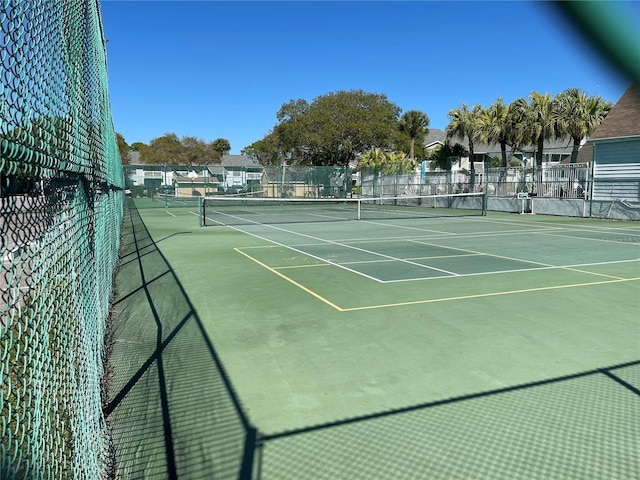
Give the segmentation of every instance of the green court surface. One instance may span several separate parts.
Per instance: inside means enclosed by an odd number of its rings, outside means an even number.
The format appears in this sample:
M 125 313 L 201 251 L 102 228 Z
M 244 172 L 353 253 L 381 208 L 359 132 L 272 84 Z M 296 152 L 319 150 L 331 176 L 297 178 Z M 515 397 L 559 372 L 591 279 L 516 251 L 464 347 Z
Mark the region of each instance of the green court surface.
M 640 440 L 640 227 L 637 223 L 493 213 L 474 217 L 200 227 L 195 207 L 138 210 L 149 236 L 149 247 L 158 249 L 190 301 L 248 420 L 259 431 L 254 476 L 265 479 L 490 479 L 555 479 L 640 478 L 638 455 Z M 199 365 L 193 380 L 207 389 L 207 369 Z M 205 449 L 196 437 L 189 439 L 190 449 Z M 163 272 L 148 272 L 145 280 L 163 277 Z M 175 360 L 187 372 L 190 362 Z M 166 284 L 157 291 L 170 298 Z M 204 407 L 200 415 L 216 414 Z

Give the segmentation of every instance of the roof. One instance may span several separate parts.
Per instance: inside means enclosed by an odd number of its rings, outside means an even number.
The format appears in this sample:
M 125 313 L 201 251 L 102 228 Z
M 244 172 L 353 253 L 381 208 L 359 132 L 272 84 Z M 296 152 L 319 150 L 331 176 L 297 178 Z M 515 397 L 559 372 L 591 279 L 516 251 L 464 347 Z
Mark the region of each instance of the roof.
M 250 160 L 247 156 L 243 155 L 226 155 L 226 154 L 222 156 L 221 164 L 225 167 L 249 167 L 256 166 L 256 164 Z
M 574 163 L 591 163 L 593 156 L 593 147 L 591 144 L 587 143 L 580 148 L 577 155 L 576 162 Z M 565 159 L 564 163 L 570 163 L 570 157 Z
M 640 89 L 632 84 L 624 93 L 592 135 L 589 141 L 628 137 L 640 136 Z
M 545 140 L 543 146 L 544 151 L 551 153 L 570 153 L 573 145 L 573 140 L 569 137 L 558 139 Z M 497 154 L 501 152 L 500 144 L 487 144 L 480 142 L 474 142 L 474 154 Z M 446 135 L 442 130 L 435 130 L 436 133 L 432 135 L 430 131 L 425 138 L 425 146 L 437 142 L 443 143 Z M 451 140 L 452 144 L 458 143 L 467 149 L 469 144 L 467 136 L 463 138 L 454 136 Z M 520 146 L 517 151 L 532 151 L 537 148 L 534 146 Z M 507 144 L 507 151 L 510 151 L 510 146 Z
M 439 129 L 429 129 L 425 136 L 424 143 L 425 147 L 429 148 L 430 147 L 437 143 L 442 143 L 446 135 L 444 131 Z

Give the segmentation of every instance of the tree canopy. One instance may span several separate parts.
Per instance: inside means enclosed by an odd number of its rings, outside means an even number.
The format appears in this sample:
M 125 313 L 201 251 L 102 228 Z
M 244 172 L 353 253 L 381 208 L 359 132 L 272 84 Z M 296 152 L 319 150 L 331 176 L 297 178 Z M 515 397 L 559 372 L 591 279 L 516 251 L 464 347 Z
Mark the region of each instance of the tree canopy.
M 345 165 L 355 160 L 362 153 L 373 148 L 392 149 L 397 141 L 398 119 L 401 109 L 396 105 L 388 100 L 384 94 L 368 93 L 360 90 L 334 92 L 319 96 L 310 103 L 303 99 L 292 100 L 282 105 L 277 115 L 278 122 L 266 137 L 243 150 L 265 163 L 279 163 L 283 162 L 313 165 Z
M 545 141 L 570 137 L 574 143 L 570 162 L 576 162 L 579 147 L 584 139 L 590 136 L 603 120 L 612 107 L 612 103 L 604 100 L 599 96 L 590 96 L 576 88 L 570 88 L 556 95 L 534 91 L 530 93 L 528 102 L 525 98 L 519 98 L 506 106 L 499 97 L 488 109 L 476 104 L 470 111 L 464 103 L 460 107 L 449 112 L 450 122 L 446 128 L 447 138 L 466 137 L 469 142 L 469 154 L 473 171 L 473 150 L 476 142 L 499 143 L 501 151 L 501 164 L 504 168 L 515 151 L 526 146 L 535 146 L 536 165 L 542 164 Z M 507 157 L 507 147 L 511 149 Z
M 141 161 L 146 164 L 203 165 L 220 163 L 223 155 L 230 151 L 230 144 L 228 140 L 220 138 L 208 143 L 201 139 L 191 136 L 184 136 L 180 138 L 174 133 L 166 133 L 165 135 L 153 139 L 148 145 L 140 142 L 135 142 L 128 148 L 139 152 Z M 123 138 L 118 138 L 119 145 L 127 146 Z
M 450 122 L 446 128 L 446 133 L 448 140 L 457 136 L 461 138 L 467 137 L 469 149 L 470 167 L 471 171 L 474 171 L 474 144 L 481 139 L 481 132 L 480 115 L 482 111 L 482 106 L 475 104 L 470 111 L 465 102 L 460 107 L 449 111 Z
M 213 151 L 218 153 L 221 158 L 222 155 L 229 154 L 231 147 L 230 142 L 223 138 L 218 138 L 211 143 L 210 147 Z
M 415 147 L 416 141 L 422 144 L 425 136 L 428 132 L 428 128 L 430 121 L 426 114 L 417 110 L 411 110 L 404 113 L 400 119 L 399 124 L 399 130 L 408 136 L 410 141 L 409 158 L 413 163 L 415 160 Z
M 506 148 L 509 137 L 509 132 L 511 127 L 509 111 L 509 106 L 504 104 L 500 97 L 489 107 L 482 110 L 479 117 L 480 125 L 480 137 L 485 141 L 489 143 L 500 143 L 502 159 L 501 165 L 507 167 L 507 161 Z
M 557 133 L 562 136 L 567 135 L 571 137 L 573 141 L 573 146 L 571 158 L 571 162 L 575 163 L 577 156 L 579 147 L 583 139 L 593 134 L 596 129 L 614 105 L 610 102 L 602 99 L 602 97 L 597 95 L 589 96 L 584 92 L 576 88 L 570 88 L 557 95 L 554 105 L 555 109 L 556 127 Z
M 450 143 L 436 155 L 427 152 L 424 143 L 429 124 L 429 117 L 421 111 L 409 110 L 401 115 L 401 109 L 383 94 L 366 92 L 362 90 L 350 90 L 333 92 L 319 96 L 310 102 L 304 99 L 292 99 L 282 104 L 276 114 L 277 122 L 265 136 L 242 149 L 241 153 L 261 164 L 347 165 L 358 160 L 366 163 L 372 161 L 372 152 L 393 164 L 390 169 L 405 168 L 405 159 L 415 167 L 416 159 L 437 158 L 437 164 L 447 169 L 454 144 Z M 470 108 L 464 103 L 448 112 L 450 121 L 446 128 L 446 140 L 451 141 L 459 137 L 467 142 L 471 170 L 474 170 L 474 148 L 479 142 L 500 144 L 502 166 L 506 166 L 516 150 L 533 145 L 536 149 L 536 160 L 539 165 L 542 160 L 544 141 L 552 139 L 571 137 L 573 141 L 572 162 L 576 159 L 578 149 L 584 138 L 590 136 L 612 107 L 612 103 L 597 96 L 589 96 L 579 89 L 571 88 L 555 96 L 548 93 L 531 92 L 528 99 L 520 98 L 507 105 L 499 98 L 487 108 L 476 104 Z M 122 135 L 118 134 L 118 147 L 124 163 L 128 159 L 128 150 L 137 150 L 143 163 L 200 165 L 220 163 L 222 156 L 229 153 L 231 146 L 228 140 L 219 137 L 209 144 L 196 137 L 187 136 L 180 138 L 174 133 L 168 133 L 151 141 L 149 145 L 138 142 L 127 145 Z
M 529 139 L 536 147 L 536 165 L 541 166 L 542 162 L 544 140 L 557 137 L 557 130 L 555 127 L 554 108 L 554 96 L 548 93 L 543 94 L 534 90 L 530 95 L 530 99 L 527 124 L 528 128 Z
M 129 163 L 129 152 L 131 148 L 126 142 L 124 138 L 120 133 L 116 132 L 116 137 L 117 145 L 122 164 L 125 165 Z
M 430 166 L 431 170 L 440 169 L 438 170 L 450 171 L 452 167 L 452 162 L 455 160 L 459 160 L 461 157 L 468 156 L 468 152 L 465 147 L 458 143 L 451 143 L 450 139 L 445 138 L 444 142 L 436 147 L 430 154 L 430 158 L 431 162 Z
M 376 148 L 365 151 L 359 158 L 358 169 L 370 169 L 375 170 L 384 175 L 401 174 L 405 174 L 413 172 L 415 166 L 412 160 L 403 152 L 386 152 L 379 148 Z

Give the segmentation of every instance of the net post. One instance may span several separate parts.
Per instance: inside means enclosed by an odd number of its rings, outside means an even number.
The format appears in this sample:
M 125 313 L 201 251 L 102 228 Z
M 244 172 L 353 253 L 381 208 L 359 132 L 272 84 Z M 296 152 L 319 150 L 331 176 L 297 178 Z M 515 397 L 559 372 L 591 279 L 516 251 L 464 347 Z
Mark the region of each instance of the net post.
M 361 200 L 359 197 L 357 200 L 356 198 L 357 204 L 357 219 L 358 221 L 361 220 Z
M 204 198 L 206 197 L 199 197 L 199 213 L 200 227 L 206 226 L 205 225 L 205 207 Z
M 488 188 L 485 188 L 482 202 L 482 215 L 485 216 L 487 215 L 488 207 L 488 199 L 489 197 L 488 192 Z

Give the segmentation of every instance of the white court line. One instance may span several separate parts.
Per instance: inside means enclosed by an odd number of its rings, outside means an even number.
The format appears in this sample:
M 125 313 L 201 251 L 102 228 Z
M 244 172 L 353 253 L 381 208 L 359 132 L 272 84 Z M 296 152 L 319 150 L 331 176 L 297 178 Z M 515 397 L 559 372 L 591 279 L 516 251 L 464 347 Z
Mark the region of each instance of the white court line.
M 640 257 L 639 259 L 623 260 L 591 263 L 568 265 L 549 266 L 545 267 L 544 266 L 528 268 L 507 270 L 495 271 L 480 272 L 465 274 L 460 274 L 455 277 L 457 278 L 472 277 L 477 276 L 499 274 L 524 272 L 533 271 L 564 269 L 570 269 L 580 267 L 585 267 L 636 262 L 640 262 Z M 433 277 L 426 277 L 402 279 L 395 280 L 383 281 L 380 283 L 396 283 L 418 281 L 451 278 L 450 276 L 437 276 Z M 579 273 L 589 274 L 591 272 L 578 272 Z M 625 280 L 620 278 L 619 278 L 619 280 Z
M 631 232 L 640 234 L 640 228 L 634 228 L 630 225 L 627 225 L 623 228 L 617 228 L 594 225 L 579 225 L 568 223 L 561 223 L 545 224 L 544 222 L 506 219 L 501 219 L 495 218 L 491 219 L 484 217 L 466 217 L 464 221 L 487 223 L 522 225 L 530 226 L 537 225 L 545 226 L 546 228 L 563 229 L 574 229 L 582 231 L 591 231 L 595 233 L 600 233 L 600 231 L 615 232 L 626 232 L 621 234 L 628 234 Z M 582 217 L 575 217 L 577 219 L 590 220 Z M 604 220 L 602 219 L 591 219 L 594 220 Z
M 535 234 L 550 236 L 583 240 L 603 242 L 606 243 L 614 243 L 630 245 L 640 245 L 640 235 L 638 235 L 638 240 L 634 242 L 628 241 L 628 238 L 632 236 L 634 237 L 637 236 L 632 234 L 616 233 L 608 233 L 608 235 L 619 235 L 621 238 L 595 238 L 572 235 L 556 232 L 539 232 Z M 568 232 L 573 230 L 567 229 Z
M 254 233 L 248 232 L 240 228 L 231 225 L 227 225 L 212 219 L 208 219 L 214 222 L 231 229 L 278 246 L 288 249 L 323 262 L 351 272 L 377 282 L 382 283 L 382 280 L 375 277 L 370 276 L 363 273 L 338 264 L 324 258 L 310 254 L 309 253 L 291 246 L 263 237 Z M 260 222 L 250 222 L 261 226 Z M 191 213 L 199 216 L 199 214 L 195 212 L 189 212 Z M 223 215 L 234 217 L 232 215 L 224 214 Z M 246 218 L 241 220 L 246 221 Z
M 330 240 L 324 239 L 310 235 L 292 231 L 271 225 L 264 225 L 270 228 L 290 234 L 298 235 L 304 237 L 328 244 L 335 245 L 346 248 L 369 254 L 383 258 L 408 264 L 419 267 L 444 273 L 453 276 L 457 276 L 457 273 L 422 264 L 415 262 L 368 250 L 350 245 L 345 244 Z M 341 264 L 335 264 L 342 268 L 343 268 Z M 383 284 L 384 281 L 380 280 Z
M 360 223 L 364 223 L 376 225 L 382 225 L 382 226 L 395 228 L 421 231 L 435 233 L 447 236 L 456 236 L 460 234 L 449 232 L 429 229 L 423 228 L 389 224 L 383 222 L 379 222 L 367 220 L 360 220 Z
M 427 239 L 448 238 L 455 235 L 458 238 L 471 238 L 488 237 L 521 233 L 542 234 L 553 235 L 553 232 L 585 232 L 610 235 L 625 237 L 640 235 L 640 229 L 626 228 L 623 229 L 591 225 L 585 226 L 570 224 L 546 224 L 542 222 L 535 222 L 517 221 L 506 219 L 492 219 L 473 217 L 461 217 L 465 221 L 485 223 L 491 223 L 505 225 L 519 225 L 533 228 L 530 230 L 521 230 L 494 232 L 458 233 L 445 233 L 443 237 L 431 236 L 423 237 Z M 583 240 L 598 241 L 608 243 L 615 241 L 610 238 L 597 238 L 578 236 L 565 236 Z M 406 227 L 380 222 L 366 222 L 388 227 L 393 229 L 400 228 L 414 228 L 412 227 Z M 619 243 L 629 244 L 633 242 L 624 241 Z M 343 241 L 349 242 L 358 240 L 348 239 Z M 376 241 L 368 238 L 362 241 Z M 400 239 L 403 237 L 387 237 Z M 407 239 L 420 237 L 406 237 Z M 415 230 L 422 230 L 416 227 Z
M 322 239 L 317 237 L 292 231 L 271 225 L 253 221 L 227 214 L 221 214 L 230 217 L 240 219 L 249 223 L 308 238 L 318 241 L 319 245 L 332 244 L 352 249 L 395 261 L 411 264 L 425 269 L 443 272 L 447 275 L 390 280 L 382 280 L 352 269 L 340 264 L 293 247 L 241 229 L 233 226 L 224 224 L 211 219 L 214 222 L 240 232 L 296 252 L 377 282 L 383 284 L 450 278 L 454 277 L 458 278 L 497 274 L 512 273 L 532 271 L 561 269 L 625 263 L 640 261 L 640 259 L 625 260 L 568 265 L 551 265 L 520 259 L 512 260 L 530 263 L 538 263 L 540 267 L 507 270 L 469 273 L 471 274 L 460 274 L 375 252 L 334 241 Z M 509 232 L 487 232 L 475 234 L 459 234 L 457 238 L 469 238 L 504 235 L 521 234 L 542 234 L 551 235 L 555 232 L 575 229 L 573 224 L 568 226 L 572 228 L 541 225 L 546 228 L 539 229 Z M 519 225 L 534 226 L 536 222 L 524 222 L 506 220 L 489 223 L 505 223 Z M 394 239 L 407 239 L 415 241 L 415 237 L 395 237 Z M 369 239 L 364 241 L 378 242 L 390 239 Z M 618 230 L 605 227 L 596 227 L 602 230 Z M 448 246 L 439 247 L 457 250 L 463 250 Z M 399 226 L 382 224 L 396 229 Z M 496 256 L 491 254 L 476 252 L 488 256 Z M 583 237 L 577 237 L 588 240 L 599 240 Z M 439 238 L 450 238 L 449 234 Z M 195 211 L 190 214 L 199 215 Z M 586 230 L 577 228 L 580 232 Z
M 584 225 L 564 224 L 558 223 L 553 225 L 563 225 L 558 227 L 535 222 L 524 222 L 512 221 L 507 219 L 494 221 L 482 219 L 473 219 L 472 221 L 477 220 L 483 222 L 506 224 L 528 225 L 527 226 L 539 225 L 544 228 L 535 229 L 532 234 L 564 237 L 590 241 L 597 241 L 605 243 L 616 243 L 612 236 L 618 236 L 624 240 L 618 243 L 637 245 L 640 241 L 640 229 L 624 227 L 625 228 L 616 228 L 593 225 Z M 607 237 L 598 238 L 575 235 L 566 235 L 571 232 L 582 233 L 592 233 L 602 235 L 607 235 Z M 628 241 L 628 237 L 635 237 L 639 237 L 638 242 L 632 242 Z
M 275 226 L 252 221 L 248 222 L 258 225 L 287 233 L 311 239 L 322 243 L 320 245 L 330 244 L 384 258 L 412 265 L 421 268 L 440 272 L 452 276 L 457 276 L 457 273 L 433 267 L 408 260 L 406 260 L 353 246 L 329 240 L 324 239 L 310 235 L 296 232 Z M 340 264 L 295 248 L 246 231 L 233 226 L 227 225 L 230 228 L 283 247 L 325 262 L 381 283 L 385 283 L 385 281 L 346 267 Z M 246 219 L 227 214 L 222 213 L 222 215 L 247 221 Z
M 337 241 L 348 243 L 350 242 L 359 243 L 378 243 L 388 241 L 407 240 L 407 241 L 424 239 L 429 240 L 451 238 L 451 235 L 419 235 L 415 236 L 398 236 L 373 239 L 371 237 L 361 238 L 338 239 Z M 487 237 L 500 236 L 519 235 L 535 233 L 540 233 L 556 231 L 557 229 L 542 230 L 540 229 L 536 229 L 532 230 L 518 230 L 508 231 L 486 232 L 462 233 L 454 234 L 457 239 Z M 387 226 L 395 227 L 396 226 L 386 225 Z
M 417 242 L 424 240 L 433 240 L 450 239 L 450 236 L 435 235 L 431 236 L 419 235 L 417 236 L 398 236 L 379 238 L 373 238 L 369 237 L 363 238 L 336 239 L 335 241 L 347 244 L 355 243 L 359 244 L 374 243 L 382 243 L 402 241 Z M 541 233 L 533 230 L 524 230 L 522 231 L 505 232 L 457 234 L 456 239 L 460 239 L 502 236 L 519 235 L 523 235 L 535 233 Z M 294 246 L 298 247 L 315 246 L 325 244 L 325 242 L 319 243 L 305 243 L 295 244 Z M 452 248 L 447 246 L 446 248 Z

